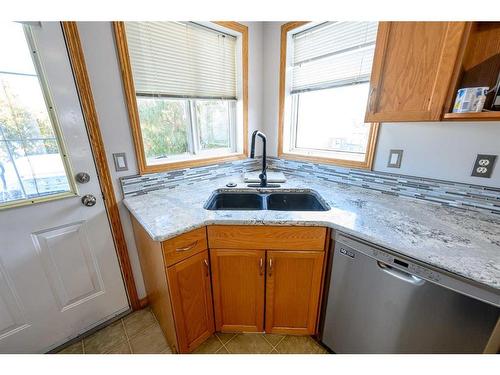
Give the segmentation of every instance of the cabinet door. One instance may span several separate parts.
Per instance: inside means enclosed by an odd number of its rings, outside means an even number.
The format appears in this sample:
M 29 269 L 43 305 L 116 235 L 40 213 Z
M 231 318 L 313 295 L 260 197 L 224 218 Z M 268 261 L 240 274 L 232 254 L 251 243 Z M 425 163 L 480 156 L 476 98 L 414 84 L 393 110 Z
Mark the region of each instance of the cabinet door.
M 177 337 L 179 345 L 179 352 L 184 353 L 190 352 L 214 333 L 213 309 L 210 279 L 209 260 L 208 251 L 206 250 L 167 268 L 171 297 L 174 314 Z
M 264 309 L 265 257 L 265 250 L 243 250 L 211 249 L 212 280 L 214 299 L 215 322 L 217 331 L 228 332 L 263 332 Z
M 461 46 L 466 26 L 466 22 L 381 22 L 379 26 L 370 84 L 370 92 L 366 113 L 365 122 L 416 121 L 433 121 L 440 120 L 443 113 L 444 106 Z
M 313 251 L 267 251 L 266 313 L 265 333 L 304 334 L 314 334 L 317 320 L 322 276 L 324 253 Z

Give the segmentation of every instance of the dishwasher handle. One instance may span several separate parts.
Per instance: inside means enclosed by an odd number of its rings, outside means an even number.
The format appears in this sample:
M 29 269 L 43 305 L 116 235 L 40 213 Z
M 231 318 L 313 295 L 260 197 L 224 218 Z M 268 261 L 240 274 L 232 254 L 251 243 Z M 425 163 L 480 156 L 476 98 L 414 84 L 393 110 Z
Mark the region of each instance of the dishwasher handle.
M 401 280 L 417 286 L 423 285 L 426 281 L 416 276 L 398 269 L 380 261 L 377 261 L 377 264 L 380 269 L 388 274 Z

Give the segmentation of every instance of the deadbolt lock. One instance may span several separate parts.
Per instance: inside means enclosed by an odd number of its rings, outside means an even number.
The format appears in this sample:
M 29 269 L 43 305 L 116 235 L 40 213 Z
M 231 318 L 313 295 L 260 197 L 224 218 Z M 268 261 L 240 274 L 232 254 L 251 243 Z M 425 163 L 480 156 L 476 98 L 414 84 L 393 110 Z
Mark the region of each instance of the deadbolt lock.
M 88 173 L 84 172 L 80 172 L 76 174 L 75 178 L 78 183 L 83 184 L 88 183 L 90 180 L 90 176 Z

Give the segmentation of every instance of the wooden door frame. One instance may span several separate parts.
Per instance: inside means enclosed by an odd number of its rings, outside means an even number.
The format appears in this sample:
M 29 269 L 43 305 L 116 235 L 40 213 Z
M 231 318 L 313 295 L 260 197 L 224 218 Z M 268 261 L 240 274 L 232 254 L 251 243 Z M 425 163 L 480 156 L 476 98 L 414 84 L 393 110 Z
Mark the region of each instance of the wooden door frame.
M 113 239 L 129 301 L 133 310 L 139 310 L 144 303 L 140 301 L 138 296 L 120 216 L 119 210 L 113 187 L 112 181 L 98 119 L 82 47 L 76 22 L 63 21 L 61 25 L 73 74 L 78 94 L 95 164 Z

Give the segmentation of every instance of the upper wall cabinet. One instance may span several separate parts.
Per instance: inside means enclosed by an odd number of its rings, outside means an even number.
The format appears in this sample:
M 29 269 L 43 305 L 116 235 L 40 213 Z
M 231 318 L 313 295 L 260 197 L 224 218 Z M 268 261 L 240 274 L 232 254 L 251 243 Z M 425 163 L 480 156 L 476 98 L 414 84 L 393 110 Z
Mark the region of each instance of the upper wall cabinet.
M 378 32 L 370 85 L 370 92 L 365 120 L 366 122 L 415 121 L 439 121 L 442 117 L 454 76 L 456 63 L 462 51 L 462 46 L 468 25 L 466 22 L 380 22 Z

